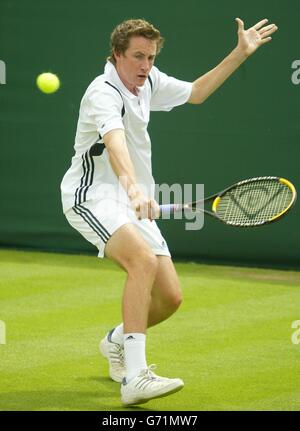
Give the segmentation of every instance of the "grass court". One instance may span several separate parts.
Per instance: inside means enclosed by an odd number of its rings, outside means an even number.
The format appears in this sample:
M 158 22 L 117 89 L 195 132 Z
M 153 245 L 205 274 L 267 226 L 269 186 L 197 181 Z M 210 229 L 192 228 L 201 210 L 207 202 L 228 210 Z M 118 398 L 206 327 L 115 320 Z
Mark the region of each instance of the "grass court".
M 0 410 L 97 410 L 106 411 L 129 410 L 197 410 L 300 410 L 300 344 L 292 343 L 292 322 L 300 319 L 300 272 L 279 270 L 218 266 L 178 262 L 176 266 L 182 285 L 184 300 L 182 307 L 173 317 L 156 327 L 149 329 L 147 340 L 147 358 L 149 364 L 157 363 L 157 374 L 184 379 L 185 388 L 172 396 L 148 402 L 140 407 L 126 409 L 120 404 L 119 385 L 108 378 L 106 361 L 98 354 L 98 343 L 107 330 L 121 321 L 120 302 L 125 275 L 117 266 L 107 260 L 101 260 L 93 256 L 2 250 L 0 252 L 0 318 L 6 325 L 6 344 L 0 344 Z

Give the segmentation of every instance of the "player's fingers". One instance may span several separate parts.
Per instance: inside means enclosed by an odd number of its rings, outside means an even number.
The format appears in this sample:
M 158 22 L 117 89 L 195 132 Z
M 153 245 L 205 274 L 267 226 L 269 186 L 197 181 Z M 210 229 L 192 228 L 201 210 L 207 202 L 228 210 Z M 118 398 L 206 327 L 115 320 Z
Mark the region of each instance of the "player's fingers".
M 261 37 L 264 38 L 274 33 L 278 29 L 277 26 L 274 25 L 271 29 L 262 33 L 261 32 Z
M 237 22 L 238 26 L 238 31 L 243 31 L 244 29 L 244 23 L 240 18 L 236 18 L 235 21 Z
M 133 206 L 134 210 L 136 215 L 139 220 L 141 219 L 140 208 L 141 210 L 140 205 L 139 203 L 134 203 Z
M 263 34 L 265 32 L 269 30 L 275 26 L 275 24 L 272 24 L 265 26 L 261 28 L 258 32 L 259 34 Z
M 147 200 L 145 200 L 140 206 L 139 214 L 141 219 L 149 218 L 149 201 Z
M 139 220 L 141 219 L 141 203 L 138 199 L 134 199 L 131 203 L 131 205 L 136 215 Z
M 159 218 L 160 214 L 160 210 L 158 205 L 155 200 L 151 199 L 150 202 L 150 212 L 149 217 L 151 221 L 152 221 L 157 218 Z
M 255 28 L 253 29 L 258 30 L 264 25 L 268 22 L 268 19 L 264 19 L 260 21 L 252 27 Z
M 150 220 L 151 221 L 152 221 L 154 217 L 153 218 L 154 214 L 153 201 L 152 198 L 149 202 L 148 207 L 148 217 Z
M 262 39 L 260 43 L 261 45 L 271 41 L 272 39 L 272 37 L 268 37 L 263 39 Z

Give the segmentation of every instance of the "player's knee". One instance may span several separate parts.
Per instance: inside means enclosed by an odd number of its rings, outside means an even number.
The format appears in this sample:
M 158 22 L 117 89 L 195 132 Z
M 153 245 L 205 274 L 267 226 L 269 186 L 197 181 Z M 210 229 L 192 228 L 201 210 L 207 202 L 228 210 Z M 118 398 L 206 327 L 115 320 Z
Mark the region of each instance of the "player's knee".
M 182 304 L 183 298 L 182 292 L 180 290 L 173 293 L 173 294 L 170 299 L 170 304 L 173 310 L 177 310 L 180 306 Z
M 155 276 L 158 268 L 158 261 L 156 256 L 151 252 L 146 251 L 140 255 L 137 263 L 139 267 L 139 270 L 150 275 L 151 275 Z
M 135 276 L 140 275 L 141 273 L 150 277 L 154 277 L 157 271 L 158 267 L 158 262 L 157 258 L 151 251 L 145 250 L 140 250 L 135 257 L 129 260 L 127 267 L 127 272 Z
M 152 275 L 155 276 L 158 269 L 158 261 L 156 255 L 155 255 L 151 252 L 147 251 L 141 255 L 139 259 L 139 263 L 141 266 L 142 271 Z
M 173 313 L 174 312 L 179 308 L 182 303 L 183 299 L 183 296 L 181 290 L 178 285 L 178 288 L 170 291 L 167 296 L 164 297 L 164 306 L 168 309 Z

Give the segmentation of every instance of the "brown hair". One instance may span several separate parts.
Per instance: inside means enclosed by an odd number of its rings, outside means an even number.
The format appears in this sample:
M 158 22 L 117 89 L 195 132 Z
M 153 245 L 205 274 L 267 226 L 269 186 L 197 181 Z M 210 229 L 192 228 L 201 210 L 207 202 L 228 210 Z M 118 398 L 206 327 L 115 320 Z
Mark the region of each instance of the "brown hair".
M 113 31 L 111 35 L 110 42 L 111 53 L 107 60 L 115 64 L 116 62 L 114 55 L 114 51 L 124 54 L 127 49 L 129 45 L 130 39 L 133 36 L 142 36 L 150 40 L 156 41 L 157 47 L 157 55 L 163 46 L 164 40 L 160 35 L 160 31 L 151 24 L 143 19 L 131 19 L 123 22 L 118 25 Z

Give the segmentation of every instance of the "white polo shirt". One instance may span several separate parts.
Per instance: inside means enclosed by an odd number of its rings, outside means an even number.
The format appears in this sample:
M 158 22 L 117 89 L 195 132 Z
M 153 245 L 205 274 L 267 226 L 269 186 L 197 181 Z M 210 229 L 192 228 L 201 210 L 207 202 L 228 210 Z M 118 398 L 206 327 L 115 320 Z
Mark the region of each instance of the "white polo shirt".
M 192 83 L 175 79 L 159 71 L 157 67 L 153 66 L 148 79 L 143 87 L 139 87 L 138 96 L 131 93 L 121 81 L 113 64 L 107 61 L 104 73 L 96 78 L 88 87 L 82 99 L 80 107 L 75 140 L 75 154 L 72 159 L 71 164 L 62 181 L 61 186 L 63 209 L 64 213 L 75 206 L 92 199 L 101 199 L 104 184 L 109 184 L 110 190 L 115 187 L 117 197 L 120 186 L 118 179 L 111 166 L 108 154 L 103 143 L 103 136 L 110 131 L 116 129 L 124 129 L 128 149 L 136 174 L 137 183 L 141 185 L 149 198 L 154 198 L 154 180 L 152 175 L 151 154 L 151 143 L 147 128 L 151 111 L 169 111 L 174 107 L 186 103 L 190 96 L 192 88 Z

